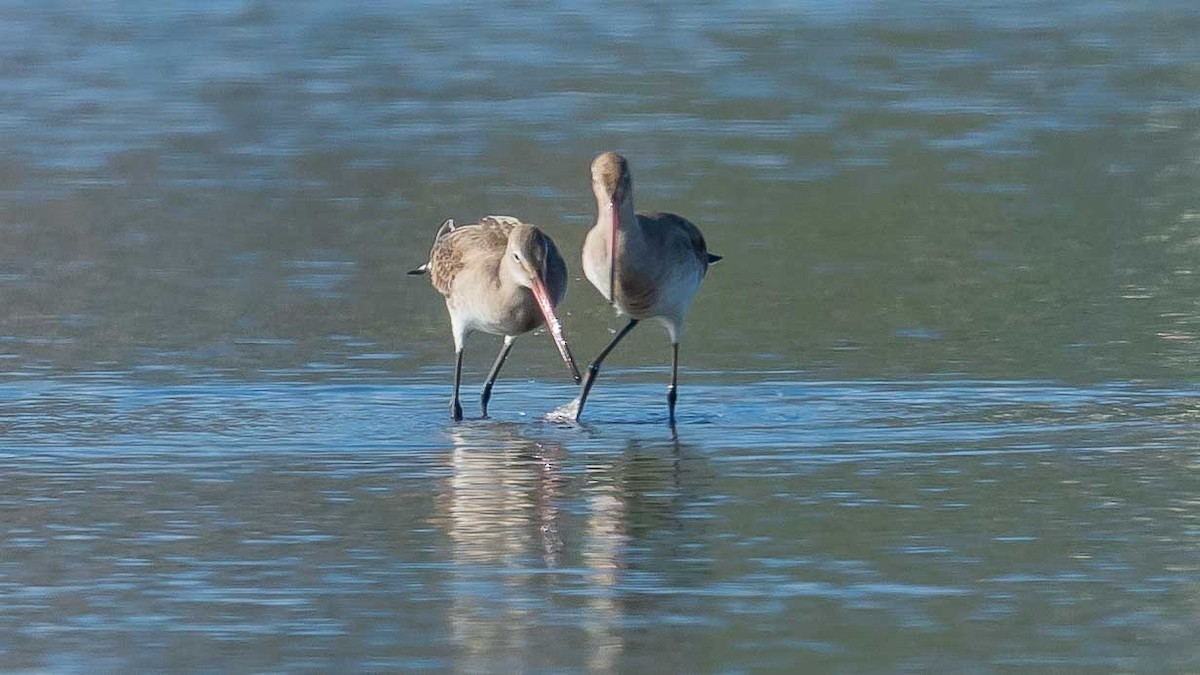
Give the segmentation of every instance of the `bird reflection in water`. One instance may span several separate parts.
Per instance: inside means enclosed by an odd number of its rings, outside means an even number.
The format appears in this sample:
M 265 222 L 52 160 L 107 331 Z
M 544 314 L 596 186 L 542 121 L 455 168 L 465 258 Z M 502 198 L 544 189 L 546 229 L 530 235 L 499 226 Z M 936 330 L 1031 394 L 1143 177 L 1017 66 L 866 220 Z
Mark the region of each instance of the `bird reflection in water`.
M 708 576 L 707 568 L 695 575 L 696 570 L 677 558 L 675 550 L 659 550 L 663 532 L 675 532 L 671 541 L 677 544 L 686 525 L 681 515 L 688 504 L 697 501 L 706 485 L 702 462 L 693 461 L 675 434 L 668 445 L 643 445 L 638 439 L 627 440 L 624 452 L 609 459 L 587 464 L 582 497 L 587 506 L 586 525 L 580 546 L 588 584 L 587 605 L 582 621 L 589 642 L 588 671 L 593 672 L 618 672 L 623 670 L 620 659 L 625 649 L 627 615 L 645 614 L 635 598 L 645 598 L 643 581 L 631 582 L 628 572 L 636 569 L 642 579 L 651 579 L 665 586 L 689 586 Z
M 628 541 L 625 518 L 627 511 L 619 489 L 619 481 L 615 480 L 611 465 L 594 464 L 588 466 L 584 495 L 588 508 L 586 532 L 582 548 L 582 560 L 588 571 L 587 576 L 590 588 L 583 625 L 588 638 L 588 667 L 591 672 L 616 672 L 623 645 L 620 629 L 622 614 L 618 585 L 625 562 L 624 549 Z
M 556 567 L 562 546 L 559 532 L 558 500 L 563 490 L 562 461 L 566 453 L 559 444 L 522 437 L 519 424 L 482 424 L 454 430 L 451 435 L 454 446 L 451 457 L 453 471 L 445 495 L 450 537 L 454 541 L 456 561 L 532 565 L 538 558 L 545 567 Z
M 626 572 L 632 545 L 640 548 L 665 529 L 682 529 L 679 511 L 696 495 L 684 487 L 680 447 L 643 449 L 633 440 L 622 453 L 599 459 L 572 459 L 566 448 L 551 440 L 528 438 L 528 426 L 480 422 L 452 430 L 451 474 L 445 481 L 438 509 L 451 546 L 449 622 L 457 651 L 456 670 L 518 672 L 557 663 L 556 652 L 578 642 L 575 636 L 561 634 L 559 617 L 575 616 L 565 624 L 582 625 L 588 646 L 586 668 L 591 672 L 617 672 L 625 647 L 629 589 Z
M 452 430 L 451 473 L 443 489 L 439 510 L 452 547 L 451 598 L 449 613 L 451 634 L 460 655 L 455 670 L 466 672 L 521 671 L 537 658 L 537 616 L 526 599 L 534 595 L 530 590 L 548 568 L 558 567 L 562 550 L 560 501 L 564 485 L 561 464 L 566 451 L 557 444 L 523 437 L 520 425 L 481 422 Z

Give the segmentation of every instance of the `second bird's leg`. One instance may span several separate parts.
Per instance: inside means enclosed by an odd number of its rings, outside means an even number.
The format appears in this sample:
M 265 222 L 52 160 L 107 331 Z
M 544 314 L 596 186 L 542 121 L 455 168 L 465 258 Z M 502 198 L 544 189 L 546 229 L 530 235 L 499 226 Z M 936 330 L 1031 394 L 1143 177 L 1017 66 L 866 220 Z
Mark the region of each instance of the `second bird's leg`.
M 463 360 L 463 349 L 456 350 L 456 357 L 453 384 L 453 390 L 450 408 L 451 419 L 454 421 L 461 421 L 463 416 L 461 406 L 459 400 L 459 393 Z
M 678 342 L 672 342 L 672 360 L 670 381 L 667 390 L 667 399 L 669 411 L 669 423 L 673 428 L 675 424 L 675 409 L 677 398 L 677 379 L 679 348 Z
M 515 337 L 509 336 L 505 336 L 503 345 L 486 379 L 481 395 L 481 400 L 482 416 L 486 419 L 488 406 L 491 396 L 493 386 L 507 357 L 515 342 Z
M 609 343 L 589 366 L 584 377 L 580 395 L 578 399 L 578 405 L 575 412 L 575 420 L 578 421 L 582 413 L 586 399 L 593 385 L 602 363 L 607 356 L 615 347 L 639 322 L 637 319 L 631 319 L 628 323 Z

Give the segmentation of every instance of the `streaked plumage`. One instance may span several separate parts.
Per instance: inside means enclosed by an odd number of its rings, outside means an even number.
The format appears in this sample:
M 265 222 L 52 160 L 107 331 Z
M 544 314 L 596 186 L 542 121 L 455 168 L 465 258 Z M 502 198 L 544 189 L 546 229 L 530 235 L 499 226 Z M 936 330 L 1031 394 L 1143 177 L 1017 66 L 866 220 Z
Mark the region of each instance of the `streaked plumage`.
M 457 226 L 449 219 L 439 228 L 427 263 L 413 270 L 409 274 L 429 274 L 432 286 L 444 296 L 452 327 L 456 356 L 451 416 L 456 421 L 462 417 L 458 394 L 465 340 L 473 332 L 479 331 L 504 336 L 504 344 L 487 378 L 481 397 L 482 413 L 486 417 L 492 386 L 517 336 L 544 325 L 548 327 L 562 357 L 570 368 L 577 383 L 580 378 L 554 310 L 565 295 L 567 278 L 566 266 L 553 241 L 538 228 L 507 216 L 488 216 L 473 224 Z

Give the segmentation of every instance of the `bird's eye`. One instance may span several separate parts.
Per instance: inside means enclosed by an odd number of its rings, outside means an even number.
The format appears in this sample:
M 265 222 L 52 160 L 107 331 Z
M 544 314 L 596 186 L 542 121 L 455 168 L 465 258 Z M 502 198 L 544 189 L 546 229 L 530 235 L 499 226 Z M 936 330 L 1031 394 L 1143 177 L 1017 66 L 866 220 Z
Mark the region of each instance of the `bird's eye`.
M 519 253 L 518 252 L 514 252 L 513 254 L 513 258 L 519 262 L 521 258 Z

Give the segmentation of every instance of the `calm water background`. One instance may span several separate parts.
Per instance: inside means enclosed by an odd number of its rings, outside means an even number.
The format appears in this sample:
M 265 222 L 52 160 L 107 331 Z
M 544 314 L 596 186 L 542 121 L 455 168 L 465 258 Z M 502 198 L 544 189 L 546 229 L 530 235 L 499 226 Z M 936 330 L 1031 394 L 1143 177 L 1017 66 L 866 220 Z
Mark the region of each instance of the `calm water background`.
M 1139 672 L 1200 671 L 1200 12 L 1192 2 L 918 2 L 700 3 L 675 8 L 575 1 L 547 11 L 530 6 L 306 2 L 111 3 L 3 0 L 0 24 L 0 670 L 74 672 L 151 670 L 722 671 L 809 669 L 837 672 L 1066 670 Z M 665 427 L 666 338 L 656 326 L 638 329 L 608 363 L 582 428 L 542 419 L 575 393 L 545 334 L 522 338 L 495 393 L 492 420 L 445 421 L 451 358 L 448 322 L 435 291 L 402 273 L 423 261 L 440 220 L 510 213 L 544 226 L 566 253 L 574 276 L 563 318 L 578 357 L 593 356 L 620 324 L 580 276 L 576 253 L 594 216 L 586 165 L 603 148 L 631 157 L 642 208 L 680 211 L 698 223 L 724 261 L 712 270 L 686 324 L 678 438 Z M 468 346 L 468 416 L 498 341 L 478 335 Z

